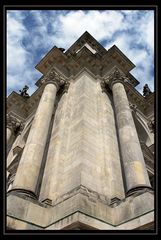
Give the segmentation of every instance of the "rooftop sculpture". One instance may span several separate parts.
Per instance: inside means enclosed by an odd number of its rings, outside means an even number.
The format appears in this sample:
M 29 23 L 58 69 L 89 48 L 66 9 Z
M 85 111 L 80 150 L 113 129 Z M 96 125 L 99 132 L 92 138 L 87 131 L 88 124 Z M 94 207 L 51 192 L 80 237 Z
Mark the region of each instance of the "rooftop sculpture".
M 152 93 L 148 85 L 149 84 L 145 84 L 143 88 L 143 96 L 146 97 L 150 95 Z
M 27 91 L 29 88 L 26 84 L 22 90 L 19 90 L 21 96 L 25 98 L 29 98 L 29 93 L 28 95 Z

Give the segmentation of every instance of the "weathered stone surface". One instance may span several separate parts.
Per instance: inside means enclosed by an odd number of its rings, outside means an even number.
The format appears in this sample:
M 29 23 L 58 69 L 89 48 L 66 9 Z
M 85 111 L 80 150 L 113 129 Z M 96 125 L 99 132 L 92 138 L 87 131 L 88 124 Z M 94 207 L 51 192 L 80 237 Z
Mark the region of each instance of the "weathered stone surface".
M 109 99 L 106 94 L 102 95 L 100 84 L 88 74 L 85 72 L 73 82 L 71 82 L 68 93 L 60 100 L 60 104 L 57 109 L 53 126 L 45 170 L 40 196 L 40 199 L 50 199 L 54 202 L 57 197 L 78 186 L 83 185 L 101 194 L 104 194 L 111 199 L 115 197 L 124 198 L 124 193 L 122 176 L 120 162 L 113 110 Z M 70 110 L 66 108 L 70 106 Z
M 87 225 L 85 229 L 87 229 L 91 227 L 102 230 L 103 229 L 107 230 L 128 229 L 132 229 L 136 228 L 153 221 L 154 217 L 154 196 L 150 193 L 146 192 L 137 196 L 131 196 L 120 203 L 117 207 L 113 207 L 109 206 L 108 201 L 104 198 L 95 192 L 95 193 L 84 187 L 81 187 L 76 190 L 74 194 L 63 199 L 58 203 L 52 207 L 44 207 L 34 201 L 34 202 L 29 199 L 24 199 L 17 196 L 9 195 L 7 204 L 8 214 L 7 212 L 8 225 L 16 229 L 38 229 L 51 230 L 62 229 L 69 226 L 73 223 L 79 222 L 83 223 Z M 144 204 L 147 199 L 149 200 L 147 204 Z

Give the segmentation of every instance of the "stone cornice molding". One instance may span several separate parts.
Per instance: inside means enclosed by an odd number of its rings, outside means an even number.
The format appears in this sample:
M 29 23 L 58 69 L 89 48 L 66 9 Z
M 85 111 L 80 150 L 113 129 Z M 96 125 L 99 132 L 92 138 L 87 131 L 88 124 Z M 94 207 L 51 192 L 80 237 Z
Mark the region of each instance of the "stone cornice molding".
M 21 120 L 17 118 L 13 115 L 9 113 L 7 115 L 7 128 L 10 128 L 13 133 L 17 134 L 21 134 L 22 131 L 24 127 L 24 124 L 22 120 L 21 122 Z
M 67 92 L 69 85 L 69 83 L 65 77 L 64 77 L 60 74 L 54 69 L 52 69 L 41 81 L 41 83 L 45 85 L 51 83 L 55 85 L 58 91 L 60 87 L 63 86 L 64 86 L 65 90 L 65 92 Z

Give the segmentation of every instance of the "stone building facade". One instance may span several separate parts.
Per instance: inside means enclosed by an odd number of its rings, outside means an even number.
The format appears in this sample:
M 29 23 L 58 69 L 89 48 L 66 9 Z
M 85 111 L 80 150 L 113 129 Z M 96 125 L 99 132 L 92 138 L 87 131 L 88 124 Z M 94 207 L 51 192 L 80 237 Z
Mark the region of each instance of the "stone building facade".
M 7 229 L 40 230 L 88 229 L 107 230 L 113 230 L 154 229 L 154 93 L 146 91 L 144 97 L 135 88 L 139 83 L 130 72 L 135 66 L 115 45 L 107 50 L 92 37 L 89 33 L 85 32 L 67 51 L 61 48 L 53 47 L 35 68 L 44 75 L 36 82 L 37 90 L 29 97 L 26 88 L 20 93 L 12 92 L 7 99 L 7 175 L 6 187 L 7 191 Z

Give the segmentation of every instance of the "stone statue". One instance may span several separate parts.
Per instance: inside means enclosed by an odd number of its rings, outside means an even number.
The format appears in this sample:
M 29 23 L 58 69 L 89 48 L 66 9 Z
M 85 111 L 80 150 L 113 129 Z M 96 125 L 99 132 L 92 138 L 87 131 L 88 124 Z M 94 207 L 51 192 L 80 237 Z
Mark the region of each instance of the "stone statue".
M 65 50 L 64 48 L 59 48 L 59 51 L 60 49 L 63 53 Z
M 148 84 L 145 84 L 143 88 L 143 96 L 146 97 L 150 95 L 152 93 L 150 89 L 149 88 Z
M 29 93 L 28 95 L 27 91 L 29 88 L 26 84 L 24 88 L 22 89 L 24 90 L 19 90 L 21 96 L 25 98 L 29 98 Z
M 149 126 L 150 131 L 154 133 L 155 129 L 155 125 L 154 120 L 150 120 L 148 123 L 148 128 Z

